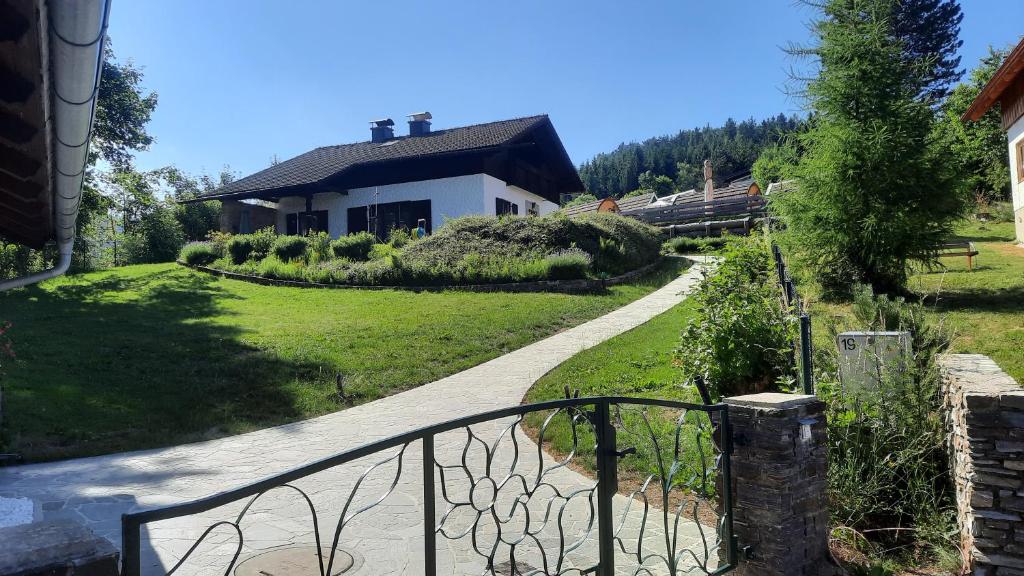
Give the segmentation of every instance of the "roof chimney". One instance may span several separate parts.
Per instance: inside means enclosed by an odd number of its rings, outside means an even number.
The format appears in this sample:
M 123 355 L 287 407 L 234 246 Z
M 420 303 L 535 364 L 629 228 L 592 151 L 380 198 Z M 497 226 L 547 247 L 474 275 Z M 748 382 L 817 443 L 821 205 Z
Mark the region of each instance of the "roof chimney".
M 424 112 L 415 113 L 408 115 L 409 133 L 410 136 L 422 136 L 430 133 L 430 128 L 432 116 L 429 112 L 424 111 Z
M 713 199 L 713 194 L 714 187 L 712 169 L 711 164 L 709 160 L 705 160 L 703 164 L 704 177 L 705 181 L 704 188 L 704 198 L 705 202 L 711 202 Z
M 371 121 L 371 142 L 383 142 L 394 138 L 394 131 L 393 129 L 394 123 L 393 119 L 388 118 Z

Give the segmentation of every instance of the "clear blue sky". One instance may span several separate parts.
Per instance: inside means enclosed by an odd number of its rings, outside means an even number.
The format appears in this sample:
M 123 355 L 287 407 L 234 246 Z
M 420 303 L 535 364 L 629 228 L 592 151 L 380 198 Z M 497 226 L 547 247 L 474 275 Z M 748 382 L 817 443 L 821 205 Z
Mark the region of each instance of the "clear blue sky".
M 547 112 L 576 164 L 620 144 L 726 120 L 800 112 L 802 104 L 783 93 L 792 61 L 780 47 L 808 39 L 806 24 L 815 13 L 791 0 L 666 0 L 662 1 L 532 0 L 399 1 L 113 0 L 110 30 L 116 54 L 144 66 L 146 88 L 159 92 L 159 105 L 148 128 L 157 143 L 137 157 L 138 168 L 150 169 L 173 163 L 190 173 L 215 173 L 225 165 L 244 175 L 266 167 L 275 154 L 283 160 L 318 146 L 368 140 L 368 120 L 394 117 L 400 134 L 406 133 L 405 114 L 429 109 L 436 129 Z M 963 63 L 970 69 L 990 45 L 1005 46 L 1024 34 L 1024 2 L 1017 0 L 963 0 Z

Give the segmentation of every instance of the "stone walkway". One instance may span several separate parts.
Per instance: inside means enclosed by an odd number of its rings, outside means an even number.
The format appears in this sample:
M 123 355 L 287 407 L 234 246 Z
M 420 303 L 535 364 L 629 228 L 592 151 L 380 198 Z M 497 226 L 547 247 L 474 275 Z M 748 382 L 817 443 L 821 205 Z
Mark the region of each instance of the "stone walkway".
M 74 518 L 120 546 L 120 515 L 125 512 L 183 502 L 231 489 L 366 443 L 458 417 L 518 404 L 536 379 L 575 354 L 641 324 L 679 303 L 700 280 L 703 265 L 696 265 L 668 285 L 609 314 L 454 375 L 387 398 L 317 418 L 217 440 L 160 449 L 0 469 L 0 496 L 33 499 L 37 519 Z M 397 483 L 384 501 L 345 525 L 340 546 L 356 557 L 351 574 L 422 574 L 422 453 L 418 442 L 407 446 L 399 473 L 396 460 L 375 470 L 361 485 L 349 513 L 387 493 L 392 483 Z M 552 493 L 516 509 L 514 496 L 498 495 L 504 488 L 479 481 L 485 474 L 483 442 L 469 442 L 464 428 L 436 438 L 436 461 L 442 464 L 465 464 L 462 493 L 469 505 L 461 507 L 443 524 L 452 534 L 469 529 L 467 537 L 454 540 L 438 539 L 438 574 L 480 573 L 483 559 L 472 547 L 489 548 L 499 537 L 503 541 L 527 524 L 535 528 Z M 563 466 L 545 475 L 546 489 L 564 494 L 580 491 L 575 497 L 557 500 L 565 511 L 538 533 L 532 555 L 521 545 L 517 561 L 542 564 L 548 546 L 558 548 L 561 536 L 581 539 L 579 549 L 565 556 L 566 565 L 589 566 L 595 556 L 596 528 L 588 532 L 592 481 Z M 308 508 L 294 493 L 279 489 L 261 498 L 245 516 L 243 558 L 282 545 L 313 544 L 315 536 Z M 206 527 L 219 520 L 233 520 L 242 506 L 230 505 L 201 515 L 154 523 L 143 529 L 143 574 L 163 574 L 184 555 Z M 319 515 L 320 539 L 328 549 L 341 512 L 357 479 L 370 465 L 396 452 L 392 451 L 325 471 L 294 483 L 311 497 Z M 536 469 L 553 465 L 521 432 L 517 432 L 520 458 L 512 460 L 511 439 L 506 435 L 492 457 L 492 479 L 513 469 L 527 478 L 536 478 Z M 232 528 L 214 530 L 193 556 L 203 560 L 187 564 L 181 573 L 222 573 L 238 542 Z M 622 530 L 625 539 L 643 536 L 665 543 L 661 514 L 644 526 L 635 504 Z M 488 443 L 497 441 L 510 420 L 473 425 L 472 432 Z M 686 522 L 678 537 L 701 549 L 700 532 L 711 529 Z M 504 499 L 508 521 L 493 514 Z M 438 494 L 438 518 L 448 507 Z M 624 512 L 627 500 L 619 497 L 615 506 Z

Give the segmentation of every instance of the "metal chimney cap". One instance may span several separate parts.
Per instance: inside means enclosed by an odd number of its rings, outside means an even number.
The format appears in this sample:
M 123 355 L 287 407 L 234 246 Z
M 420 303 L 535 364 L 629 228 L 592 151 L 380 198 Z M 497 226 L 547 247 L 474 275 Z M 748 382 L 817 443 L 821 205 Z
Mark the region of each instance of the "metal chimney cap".
M 378 127 L 385 127 L 394 126 L 394 121 L 390 118 L 382 118 L 384 119 L 373 120 L 370 122 Z
M 430 112 L 426 111 L 422 112 L 412 113 L 407 116 L 412 121 L 422 121 L 431 120 L 432 116 Z

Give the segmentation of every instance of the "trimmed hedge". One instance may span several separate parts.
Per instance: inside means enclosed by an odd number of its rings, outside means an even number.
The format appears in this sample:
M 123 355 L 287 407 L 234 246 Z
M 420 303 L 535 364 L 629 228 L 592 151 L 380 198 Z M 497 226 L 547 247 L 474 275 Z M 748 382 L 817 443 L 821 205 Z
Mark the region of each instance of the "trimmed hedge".
M 226 243 L 226 248 L 234 264 L 242 264 L 248 260 L 261 260 L 269 254 L 277 237 L 272 228 L 266 228 L 255 233 L 232 236 Z
M 306 237 L 300 236 L 280 236 L 273 242 L 272 252 L 278 259 L 285 262 L 305 256 L 308 245 L 308 241 Z
M 348 259 L 354 261 L 365 261 L 369 259 L 371 250 L 376 242 L 374 235 L 367 232 L 359 232 L 347 236 L 343 236 L 331 242 L 330 247 L 335 257 Z
M 179 255 L 179 259 L 190 265 L 207 265 L 215 261 L 220 257 L 216 246 L 210 242 L 190 242 L 183 247 Z

